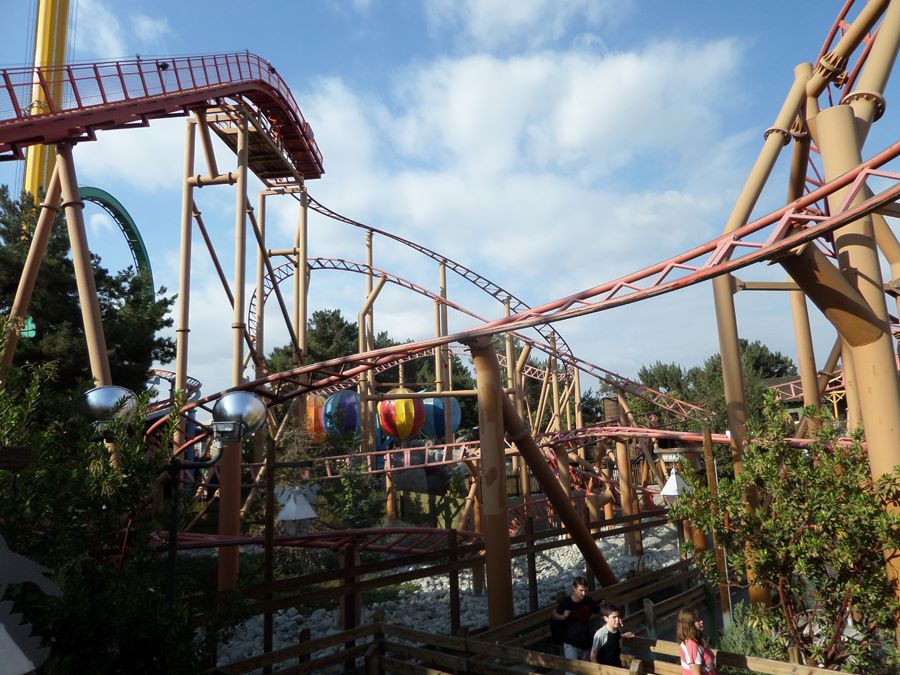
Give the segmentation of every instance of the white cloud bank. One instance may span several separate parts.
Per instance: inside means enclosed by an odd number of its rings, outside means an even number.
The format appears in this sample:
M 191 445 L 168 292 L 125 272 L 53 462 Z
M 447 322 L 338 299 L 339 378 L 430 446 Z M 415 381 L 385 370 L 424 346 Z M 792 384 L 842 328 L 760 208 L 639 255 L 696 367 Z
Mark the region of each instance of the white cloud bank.
M 120 18 L 112 8 L 113 4 L 100 0 L 78 0 L 75 13 L 71 24 L 74 30 L 76 56 L 80 59 L 110 59 L 133 56 L 135 50 L 149 49 L 157 53 L 165 51 L 167 37 L 173 32 L 166 18 L 153 17 L 139 13 Z
M 424 4 L 431 32 L 451 31 L 458 32 L 461 40 L 476 47 L 488 49 L 522 45 L 532 48 L 540 47 L 563 38 L 575 26 L 598 28 L 605 22 L 610 22 L 629 11 L 630 0 L 518 0 L 514 3 L 503 0 L 433 0 Z

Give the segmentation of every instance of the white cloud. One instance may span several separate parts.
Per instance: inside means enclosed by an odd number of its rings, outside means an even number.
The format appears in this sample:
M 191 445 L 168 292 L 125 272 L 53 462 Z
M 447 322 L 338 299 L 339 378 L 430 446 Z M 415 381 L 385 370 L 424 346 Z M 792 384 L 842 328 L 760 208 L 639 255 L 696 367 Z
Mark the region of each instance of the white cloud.
M 515 2 L 504 0 L 433 0 L 425 4 L 428 21 L 434 33 L 461 28 L 466 41 L 478 47 L 489 49 L 522 45 L 534 48 L 559 40 L 575 25 L 594 28 L 613 21 L 629 11 L 630 0 L 519 0 Z
M 147 129 L 100 131 L 97 139 L 101 142 L 79 144 L 75 152 L 75 159 L 78 171 L 91 181 L 102 183 L 110 180 L 121 181 L 150 190 L 169 189 L 177 190 L 181 183 L 183 171 L 184 119 L 178 118 L 152 121 Z
M 155 18 L 140 14 L 131 17 L 131 23 L 133 31 L 142 46 L 160 50 L 164 47 L 165 39 L 171 32 L 171 28 L 166 18 Z
M 88 227 L 92 235 L 101 235 L 115 230 L 115 226 L 109 215 L 105 213 L 92 213 L 88 219 Z
M 172 31 L 167 19 L 151 17 L 144 14 L 138 14 L 128 17 L 117 16 L 112 4 L 103 0 L 79 0 L 73 22 L 76 52 L 80 58 L 110 59 L 133 56 L 136 51 L 147 49 L 157 52 L 165 51 L 166 46 L 165 39 Z
M 376 100 L 357 93 L 339 80 L 321 81 L 305 104 L 327 159 L 327 177 L 309 185 L 312 194 L 334 209 L 432 248 L 478 270 L 491 270 L 492 279 L 534 304 L 600 283 L 672 255 L 718 233 L 726 200 L 710 187 L 732 174 L 741 143 L 721 137 L 719 110 L 740 52 L 732 41 L 701 44 L 654 43 L 639 51 L 600 56 L 578 52 L 552 52 L 502 59 L 485 55 L 437 61 L 398 76 L 399 85 Z M 376 265 L 409 277 L 410 262 L 395 255 L 388 244 L 376 243 Z M 332 223 L 320 233 L 333 246 L 352 239 L 346 226 Z M 693 75 L 687 83 L 681 75 L 686 62 Z M 717 167 L 716 177 L 701 168 L 711 164 Z M 293 233 L 294 222 L 288 219 L 285 234 Z M 425 283 L 433 288 L 434 278 L 425 272 Z M 566 274 L 547 274 L 562 265 Z M 362 260 L 358 245 L 351 259 Z
M 123 34 L 122 24 L 102 0 L 80 0 L 77 5 L 77 13 L 75 25 L 75 43 L 77 52 L 80 56 L 102 58 L 114 58 L 126 55 L 125 43 L 122 38 Z
M 481 174 L 505 173 L 527 167 L 573 172 L 574 176 L 595 181 L 646 153 L 691 153 L 718 135 L 719 123 L 714 104 L 726 90 L 739 54 L 736 44 L 728 40 L 700 45 L 658 43 L 639 51 L 601 56 L 583 52 L 550 52 L 508 59 L 483 56 L 443 60 L 404 75 L 395 96 L 400 113 L 389 132 L 398 150 L 414 161 L 427 162 L 438 156 L 441 165 L 462 165 Z M 692 77 L 683 78 L 685 67 Z

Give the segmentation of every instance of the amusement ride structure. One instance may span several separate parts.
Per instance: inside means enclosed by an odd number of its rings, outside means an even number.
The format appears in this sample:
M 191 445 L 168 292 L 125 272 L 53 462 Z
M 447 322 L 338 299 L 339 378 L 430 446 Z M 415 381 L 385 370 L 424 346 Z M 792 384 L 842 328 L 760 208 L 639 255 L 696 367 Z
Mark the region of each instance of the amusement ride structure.
M 96 188 L 79 190 L 74 148 L 85 142 L 109 143 L 132 127 L 169 117 L 185 117 L 175 371 L 161 376 L 195 396 L 179 411 L 166 409 L 147 427 L 147 444 L 156 444 L 168 414 L 210 411 L 230 392 L 251 392 L 265 403 L 270 450 L 267 461 L 242 468 L 239 439 L 226 442 L 217 468 L 219 535 L 182 532 L 169 545 L 219 547 L 219 588 L 230 588 L 237 576 L 243 516 L 257 489 L 267 487 L 289 419 L 314 432 L 319 409 L 308 401 L 353 390 L 352 409 L 358 421 L 358 446 L 320 461 L 325 480 L 356 459 L 385 481 L 385 513 L 395 517 L 397 482 L 401 473 L 464 464 L 471 479 L 466 508 L 477 513 L 477 531 L 461 535 L 483 543 L 491 627 L 513 618 L 508 539 L 521 528 L 523 513 L 548 515 L 563 524 L 601 585 L 617 583 L 585 523 L 653 508 L 667 470 L 657 459 L 660 444 L 702 452 L 703 434 L 670 430 L 631 412 L 627 397 L 639 397 L 667 419 L 705 420 L 706 411 L 576 357 L 556 328 L 561 322 L 708 282 L 713 286 L 730 433 L 707 435 L 707 443 L 728 444 L 738 472 L 748 423 L 733 295 L 742 286 L 733 273 L 761 262 L 780 264 L 787 272 L 801 377 L 782 394 L 818 406 L 841 362 L 849 429 L 862 424 L 874 477 L 900 464 L 900 400 L 888 294 L 899 304 L 900 246 L 886 219 L 900 216 L 900 175 L 894 168 L 900 142 L 862 154 L 869 127 L 887 114 L 883 94 L 900 42 L 900 1 L 846 2 L 814 63 L 800 64 L 780 111 L 764 135 L 761 150 L 720 236 L 651 266 L 533 307 L 468 267 L 424 246 L 339 214 L 309 194 L 310 183 L 324 174 L 324 162 L 310 126 L 276 68 L 259 55 L 240 53 L 64 64 L 58 44 L 32 67 L 0 70 L 0 160 L 41 160 L 44 173 L 28 168 L 28 189 L 45 194 L 11 316 L 24 321 L 56 209 L 65 210 L 92 372 L 98 386 L 112 385 L 82 212 L 85 200 L 96 200 L 111 212 L 127 238 L 138 269 L 149 271 L 149 260 L 134 222 L 116 199 Z M 231 389 L 202 396 L 190 375 L 191 263 L 198 232 L 213 262 L 233 311 Z M 358 354 L 307 364 L 308 275 L 323 271 L 353 272 L 364 277 Z M 376 350 L 373 307 L 386 282 L 426 298 L 434 305 L 434 337 Z M 201 186 L 228 186 L 235 192 L 235 266 L 230 280 L 220 263 L 194 193 Z M 308 256 L 308 210 L 364 232 L 365 261 Z M 370 550 L 431 550 L 436 535 L 366 531 L 279 537 L 279 544 L 336 547 L 355 537 Z M 431 290 L 375 266 L 373 240 L 384 237 L 410 248 L 434 263 L 438 284 Z M 374 374 L 421 357 L 434 359 L 435 380 L 425 392 L 379 392 Z M 443 430 L 427 448 L 401 435 L 390 448 L 382 447 L 379 428 L 406 415 L 421 426 L 419 399 L 427 399 Z M 272 373 L 265 359 L 264 317 L 273 297 L 290 335 L 296 367 Z M 793 152 L 785 206 L 753 221 L 749 218 L 782 150 Z M 298 217 L 295 240 L 277 249 L 266 237 L 266 201 L 277 197 L 296 200 Z M 448 271 L 481 289 L 499 303 L 495 317 L 477 315 L 447 297 Z M 819 375 L 812 349 L 806 299 L 825 315 L 836 330 L 836 346 Z M 585 426 L 581 411 L 582 378 L 595 378 L 613 392 L 605 422 Z M 449 397 L 477 396 L 479 438 L 456 440 Z M 178 435 L 171 456 L 201 456 L 214 431 L 200 416 L 193 432 Z M 451 355 L 463 346 L 473 358 L 477 389 L 452 390 Z M 245 298 L 247 241 L 257 254 L 256 292 Z M 505 479 L 510 457 L 525 497 L 511 507 Z M 215 137 L 234 152 L 235 165 L 222 172 L 212 148 Z M 11 364 L 18 336 L 14 329 L 5 335 L 3 371 Z M 448 313 L 471 317 L 471 329 L 450 334 Z M 246 188 L 250 171 L 264 184 L 255 209 Z M 527 378 L 539 381 L 540 401 L 525 399 Z M 543 369 L 528 364 L 528 355 L 541 352 L 548 361 Z M 531 499 L 531 474 L 543 494 Z M 279 286 L 290 279 L 293 289 L 288 299 Z M 639 553 L 640 532 L 627 545 Z M 883 279 L 882 259 L 891 276 Z

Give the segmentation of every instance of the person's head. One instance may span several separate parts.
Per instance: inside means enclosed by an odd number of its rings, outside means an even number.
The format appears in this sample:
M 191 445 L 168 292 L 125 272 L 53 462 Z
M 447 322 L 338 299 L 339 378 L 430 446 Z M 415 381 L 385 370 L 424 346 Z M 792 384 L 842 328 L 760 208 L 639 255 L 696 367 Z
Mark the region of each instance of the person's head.
M 700 642 L 703 636 L 703 620 L 698 609 L 694 608 L 682 608 L 677 615 L 676 628 L 676 636 L 679 643 L 689 639 Z
M 579 603 L 584 598 L 587 593 L 587 583 L 584 577 L 578 576 L 573 579 L 571 595 L 572 599 Z
M 600 606 L 600 612 L 603 618 L 604 624 L 607 629 L 611 631 L 616 631 L 623 625 L 622 620 L 622 616 L 620 608 L 613 604 L 608 602 L 603 602 Z

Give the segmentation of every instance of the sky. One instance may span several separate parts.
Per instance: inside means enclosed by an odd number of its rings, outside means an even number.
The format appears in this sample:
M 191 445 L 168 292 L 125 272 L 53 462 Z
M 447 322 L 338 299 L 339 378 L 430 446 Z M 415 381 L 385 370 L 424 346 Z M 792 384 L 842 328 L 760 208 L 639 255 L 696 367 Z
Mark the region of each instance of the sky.
M 842 2 L 835 0 L 757 0 L 753 2 L 638 0 L 329 0 L 271 3 L 73 0 L 70 61 L 251 51 L 272 62 L 291 88 L 324 156 L 325 176 L 307 183 L 311 195 L 339 213 L 421 244 L 465 265 L 534 306 L 643 268 L 718 236 L 791 83 L 795 64 L 815 60 Z M 80 184 L 104 188 L 123 203 L 137 223 L 150 254 L 157 286 L 177 290 L 184 119 L 154 120 L 148 128 L 100 132 L 96 141 L 79 144 L 73 153 Z M 711 287 L 707 284 L 556 325 L 576 355 L 628 377 L 655 360 L 693 366 L 718 351 Z M 190 373 L 211 393 L 231 386 L 231 310 L 198 237 L 192 272 Z M 740 335 L 793 357 L 795 350 L 787 295 L 744 291 L 736 297 Z M 401 340 L 433 336 L 433 306 L 428 299 L 388 286 L 375 304 L 376 329 Z M 207 187 L 194 193 L 229 277 L 233 268 L 234 191 L 227 187 Z M 364 298 L 364 279 L 356 274 L 315 272 L 310 287 L 310 309 L 337 308 L 354 322 Z M 5 39 L 0 45 L 1 67 L 28 65 L 36 0 L 3 0 Z M 311 213 L 310 255 L 364 261 L 363 232 Z M 437 291 L 437 264 L 382 238 L 375 239 L 375 266 Z M 124 240 L 104 211 L 86 206 L 89 245 L 112 270 L 131 264 Z M 283 197 L 268 200 L 268 246 L 290 247 L 299 213 L 296 201 Z M 503 315 L 502 306 L 459 277 L 449 274 L 448 297 L 489 320 Z M 784 204 L 790 148 L 786 149 L 753 215 L 762 215 Z M 811 306 L 817 362 L 822 365 L 836 334 Z M 276 323 L 277 304 L 267 304 L 266 349 L 287 343 L 287 332 Z M 782 269 L 762 265 L 738 273 L 744 280 L 785 279 Z M 864 158 L 892 142 L 884 122 L 868 137 Z M 1 163 L 0 183 L 20 185 L 21 164 Z M 475 326 L 475 319 L 450 312 L 451 333 Z M 235 157 L 222 145 L 216 152 L 221 171 L 231 170 Z M 248 299 L 254 285 L 255 254 L 248 257 Z M 249 191 L 254 204 L 261 184 L 254 180 Z

